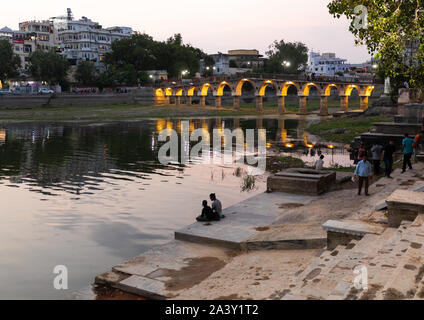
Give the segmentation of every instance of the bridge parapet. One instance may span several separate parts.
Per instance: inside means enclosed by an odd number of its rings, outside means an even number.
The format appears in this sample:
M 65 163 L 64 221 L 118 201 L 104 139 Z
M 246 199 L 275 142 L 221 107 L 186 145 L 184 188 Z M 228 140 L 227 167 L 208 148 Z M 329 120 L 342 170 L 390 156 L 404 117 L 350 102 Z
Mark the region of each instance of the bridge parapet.
M 285 113 L 285 98 L 288 94 L 288 90 L 292 86 L 296 88 L 299 98 L 299 113 L 303 114 L 307 113 L 307 101 L 312 87 L 316 88 L 318 94 L 321 98 L 321 106 L 320 115 L 328 115 L 328 98 L 331 94 L 332 89 L 335 88 L 340 98 L 342 111 L 348 112 L 348 101 L 354 89 L 357 91 L 361 99 L 361 109 L 368 109 L 368 99 L 371 95 L 375 87 L 375 85 L 372 79 L 353 79 L 337 77 L 338 78 L 330 77 L 312 80 L 300 75 L 250 75 L 249 77 L 241 76 L 224 77 L 205 79 L 197 79 L 189 83 L 173 83 L 166 87 L 160 87 L 156 89 L 156 94 L 157 100 L 163 100 L 166 104 L 175 101 L 180 105 L 182 97 L 190 106 L 193 102 L 193 97 L 200 97 L 200 105 L 205 106 L 207 96 L 215 98 L 215 107 L 221 107 L 222 103 L 222 98 L 226 92 L 231 94 L 234 99 L 234 109 L 240 109 L 240 99 L 243 95 L 243 88 L 248 82 L 256 98 L 256 104 L 258 112 L 262 112 L 263 108 L 263 98 L 266 94 L 266 89 L 270 87 L 274 88 L 278 101 L 278 109 L 279 113 Z

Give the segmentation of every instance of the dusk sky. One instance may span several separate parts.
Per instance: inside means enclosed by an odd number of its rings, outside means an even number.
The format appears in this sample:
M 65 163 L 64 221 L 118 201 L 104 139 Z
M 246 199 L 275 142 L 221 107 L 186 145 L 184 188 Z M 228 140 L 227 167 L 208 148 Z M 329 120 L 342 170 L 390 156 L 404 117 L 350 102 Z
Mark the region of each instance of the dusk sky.
M 206 2 L 200 2 L 196 0 L 184 0 L 180 1 L 170 0 L 153 1 L 125 0 L 120 2 L 83 0 L 64 1 L 48 0 L 36 1 L 22 0 L 18 2 L 8 1 L 2 3 L 1 9 L 0 28 L 6 26 L 17 30 L 19 22 L 36 19 L 46 19 L 54 16 L 65 15 L 67 6 L 71 8 L 76 19 L 85 16 L 100 23 L 105 27 L 116 26 L 128 26 L 137 31 L 146 32 L 158 40 L 164 40 L 176 33 L 181 33 L 185 42 L 202 49 L 207 53 L 226 52 L 230 49 L 258 49 L 263 54 L 274 40 L 301 41 L 314 51 L 325 52 L 334 52 L 340 57 L 346 58 L 352 63 L 359 63 L 368 60 L 369 56 L 365 47 L 355 47 L 354 38 L 348 30 L 348 23 L 346 19 L 336 20 L 328 12 L 327 5 L 330 0 L 269 0 L 265 1 L 251 0 L 217 0 Z

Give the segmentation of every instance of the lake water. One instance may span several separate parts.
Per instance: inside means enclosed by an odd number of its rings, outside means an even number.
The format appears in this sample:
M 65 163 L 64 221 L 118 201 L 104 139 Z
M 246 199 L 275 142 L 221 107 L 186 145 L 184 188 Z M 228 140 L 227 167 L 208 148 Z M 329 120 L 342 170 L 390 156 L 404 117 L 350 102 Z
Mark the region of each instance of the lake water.
M 97 123 L 42 123 L 8 124 L 0 127 L 0 189 L 2 208 L 0 214 L 0 299 L 42 299 L 65 298 L 73 291 L 86 287 L 93 282 L 96 275 L 107 271 L 114 265 L 172 239 L 174 230 L 191 223 L 200 212 L 201 201 L 214 191 L 227 207 L 266 190 L 266 176 L 259 176 L 256 189 L 249 192 L 241 192 L 242 178 L 234 176 L 236 165 L 222 165 L 191 163 L 185 166 L 175 164 L 166 166 L 160 164 L 157 159 L 159 147 L 158 134 L 164 128 L 181 128 L 181 120 L 147 120 L 135 122 Z M 293 155 L 311 163 L 315 161 L 321 152 L 327 155 L 326 165 L 350 165 L 349 154 L 340 146 L 331 146 L 305 134 L 306 120 L 248 119 L 200 119 L 190 120 L 190 130 L 201 128 L 210 131 L 215 128 L 267 128 L 268 148 L 277 148 L 282 152 Z M 69 291 L 58 291 L 53 288 L 54 268 L 59 265 L 65 265 L 69 271 Z

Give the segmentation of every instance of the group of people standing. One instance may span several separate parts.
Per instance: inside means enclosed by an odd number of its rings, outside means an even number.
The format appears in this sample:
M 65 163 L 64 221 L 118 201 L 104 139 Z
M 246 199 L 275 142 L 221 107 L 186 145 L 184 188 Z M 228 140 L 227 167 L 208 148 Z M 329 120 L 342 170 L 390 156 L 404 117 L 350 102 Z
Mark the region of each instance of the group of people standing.
M 377 143 L 373 145 L 371 149 L 371 161 L 369 161 L 368 155 L 368 151 L 362 143 L 358 151 L 357 165 L 355 172 L 355 178 L 358 179 L 358 195 L 361 195 L 364 184 L 365 186 L 365 195 L 369 197 L 369 180 L 374 175 L 379 176 L 381 172 L 381 161 L 383 161 L 385 165 L 385 177 L 390 178 L 393 171 L 394 158 L 396 151 L 396 144 L 394 140 L 390 140 L 385 146 Z M 413 156 L 416 163 L 418 161 L 417 156 L 424 142 L 424 130 L 412 138 L 407 134 L 405 134 L 402 144 L 403 157 L 402 174 L 406 172 L 407 167 L 411 170 L 413 169 L 411 160 Z

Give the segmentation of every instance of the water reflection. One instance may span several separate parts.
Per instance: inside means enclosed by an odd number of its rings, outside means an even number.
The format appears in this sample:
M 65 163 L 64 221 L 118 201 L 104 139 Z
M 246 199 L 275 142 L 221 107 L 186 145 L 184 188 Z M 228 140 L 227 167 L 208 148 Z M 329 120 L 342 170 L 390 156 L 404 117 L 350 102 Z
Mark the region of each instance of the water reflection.
M 136 255 L 155 245 L 171 240 L 174 230 L 192 222 L 199 213 L 201 202 L 212 192 L 216 192 L 227 207 L 265 190 L 265 178 L 258 181 L 258 189 L 248 194 L 240 191 L 241 179 L 233 174 L 237 165 L 217 165 L 192 162 L 187 165 L 172 164 L 165 167 L 158 162 L 157 155 L 161 145 L 158 141 L 159 132 L 164 129 L 174 129 L 181 133 L 181 120 L 162 119 L 155 121 L 125 122 L 101 124 L 9 124 L 0 129 L 0 192 L 2 199 L 2 212 L 0 216 L 0 278 L 1 285 L 0 298 L 56 298 L 68 293 L 58 292 L 52 288 L 52 271 L 55 265 L 67 265 L 71 274 L 70 290 L 76 290 L 85 287 L 100 273 L 107 271 L 110 267 Z M 303 134 L 307 123 L 296 120 L 226 118 L 196 119 L 189 121 L 189 132 L 200 129 L 210 132 L 216 127 L 221 130 L 239 128 L 243 130 L 254 128 L 267 128 L 268 148 L 279 148 L 281 152 L 312 160 L 318 151 L 334 153 L 334 158 L 349 159 L 338 145 L 333 150 L 320 145 L 323 143 Z M 304 142 L 312 143 L 314 148 L 308 148 Z

